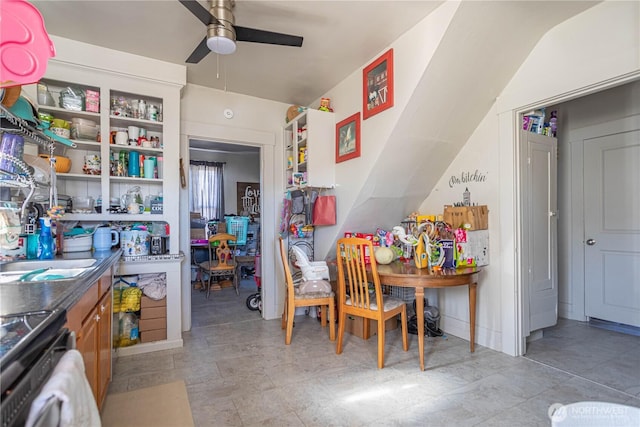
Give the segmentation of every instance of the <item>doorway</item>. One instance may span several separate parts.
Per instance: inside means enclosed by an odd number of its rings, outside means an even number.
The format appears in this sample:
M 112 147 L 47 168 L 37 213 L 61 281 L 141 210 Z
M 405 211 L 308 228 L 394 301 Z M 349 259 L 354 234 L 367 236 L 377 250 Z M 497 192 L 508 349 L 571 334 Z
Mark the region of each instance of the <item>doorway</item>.
M 249 221 L 239 221 L 245 218 L 230 218 L 232 225 L 244 225 L 236 230 L 245 237 L 240 237 L 240 244 L 236 249 L 236 257 L 243 260 L 239 270 L 238 289 L 216 286 L 212 288 L 209 298 L 205 298 L 205 294 L 196 289 L 191 295 L 191 326 L 204 326 L 210 321 L 211 311 L 230 311 L 241 315 L 247 295 L 255 293 L 257 288 L 255 262 L 248 262 L 250 258 L 260 253 L 261 207 L 260 191 L 262 174 L 261 165 L 261 147 L 245 144 L 223 142 L 189 138 L 189 158 L 185 172 L 189 174 L 188 165 L 194 162 L 211 162 L 223 165 L 223 217 L 214 219 L 225 223 L 225 217 L 234 216 L 248 217 Z M 191 255 L 192 280 L 197 271 L 196 264 L 205 261 L 209 252 L 205 249 L 192 248 Z M 208 221 L 215 218 L 191 219 L 191 234 L 200 233 L 205 236 Z M 255 318 L 256 314 L 247 309 L 246 314 Z M 199 287 L 199 283 L 195 282 L 193 287 Z M 192 182 L 187 177 L 187 182 Z
M 589 299 L 587 292 L 588 281 L 594 277 L 590 272 L 593 262 L 588 261 L 587 223 L 594 208 L 584 209 L 593 192 L 584 181 L 585 177 L 593 178 L 593 167 L 588 165 L 588 155 L 590 148 L 585 149 L 588 143 L 593 141 L 599 132 L 604 135 L 620 132 L 628 132 L 633 130 L 633 122 L 615 130 L 622 122 L 632 120 L 630 116 L 640 116 L 640 105 L 638 95 L 640 91 L 640 81 L 636 80 L 630 83 L 610 88 L 579 98 L 548 106 L 546 111 L 557 110 L 564 120 L 560 120 L 558 131 L 558 253 L 557 261 L 558 269 L 557 314 L 559 318 L 585 322 L 594 316 L 593 308 L 588 309 Z M 615 283 L 626 282 L 640 283 L 639 269 L 627 268 L 624 276 Z M 523 303 L 522 322 L 525 337 L 536 328 L 528 329 L 528 297 Z M 626 179 L 625 184 L 634 188 L 635 194 L 640 193 L 640 184 L 636 174 L 635 180 L 633 176 L 617 176 L 617 179 Z M 626 221 L 633 216 L 632 208 L 621 214 L 617 221 Z M 640 252 L 637 242 L 631 244 L 633 256 L 637 257 Z M 529 291 L 525 277 L 522 277 L 523 293 Z M 620 168 L 626 175 L 633 174 L 633 168 Z M 525 200 L 528 196 L 523 186 L 521 199 Z M 603 131 L 598 131 L 598 125 L 609 127 Z M 630 205 L 634 207 L 637 216 L 637 203 L 632 201 Z M 525 264 L 522 265 L 522 276 L 526 274 Z M 543 333 L 537 333 L 531 338 L 539 338 Z M 527 244 L 523 234 L 523 248 Z M 601 212 L 604 202 L 599 202 Z

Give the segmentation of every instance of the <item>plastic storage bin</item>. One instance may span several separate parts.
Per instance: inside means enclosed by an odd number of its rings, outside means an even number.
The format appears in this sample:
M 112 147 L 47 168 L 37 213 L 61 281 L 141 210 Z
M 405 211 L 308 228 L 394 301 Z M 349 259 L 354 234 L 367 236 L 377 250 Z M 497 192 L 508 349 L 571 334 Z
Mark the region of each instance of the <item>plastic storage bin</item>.
M 249 217 L 239 216 L 233 217 L 225 217 L 226 228 L 226 232 L 236 236 L 236 245 L 245 245 L 247 241 L 247 233 L 249 221 Z

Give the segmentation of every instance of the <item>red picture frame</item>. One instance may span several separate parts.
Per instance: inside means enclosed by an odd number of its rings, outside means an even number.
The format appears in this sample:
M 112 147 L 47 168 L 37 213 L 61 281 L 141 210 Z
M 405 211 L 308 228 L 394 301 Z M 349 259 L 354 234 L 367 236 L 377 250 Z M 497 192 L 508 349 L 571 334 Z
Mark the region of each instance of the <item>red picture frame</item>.
M 336 137 L 335 141 L 336 147 L 336 163 L 359 157 L 361 153 L 360 130 L 360 111 L 350 116 L 336 124 Z
M 387 51 L 370 64 L 363 69 L 363 119 L 365 120 L 382 111 L 386 110 L 394 105 L 394 82 L 393 49 Z

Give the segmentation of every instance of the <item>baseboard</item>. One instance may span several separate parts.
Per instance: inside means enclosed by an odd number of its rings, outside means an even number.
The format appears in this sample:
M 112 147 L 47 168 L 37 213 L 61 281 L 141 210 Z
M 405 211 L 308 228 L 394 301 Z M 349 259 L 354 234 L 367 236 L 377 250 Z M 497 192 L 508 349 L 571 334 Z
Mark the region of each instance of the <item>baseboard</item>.
M 127 347 L 120 347 L 116 349 L 116 353 L 117 357 L 133 355 L 146 353 L 170 349 L 175 348 L 179 348 L 183 347 L 183 342 L 182 338 L 177 340 L 166 340 L 147 343 L 142 343 Z
M 588 322 L 589 326 L 608 330 L 622 333 L 635 336 L 640 336 L 640 328 L 634 326 L 613 322 L 602 320 L 600 319 L 590 318 Z
M 475 340 L 477 345 L 489 348 L 493 350 L 502 352 L 502 335 L 500 331 L 491 330 L 479 325 L 476 320 Z M 465 340 L 469 341 L 469 323 L 460 319 L 450 317 L 445 315 L 441 315 L 440 328 L 444 331 L 445 335 L 452 335 Z

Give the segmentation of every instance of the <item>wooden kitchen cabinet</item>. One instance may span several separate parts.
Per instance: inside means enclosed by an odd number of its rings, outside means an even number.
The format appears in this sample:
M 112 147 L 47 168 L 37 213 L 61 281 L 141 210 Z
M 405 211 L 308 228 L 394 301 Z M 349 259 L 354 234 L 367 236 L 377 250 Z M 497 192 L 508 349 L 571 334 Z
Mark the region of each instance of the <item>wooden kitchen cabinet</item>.
M 89 289 L 68 312 L 67 319 L 67 327 L 71 330 L 76 332 L 76 348 L 82 354 L 85 366 L 85 372 L 99 409 L 102 408 L 111 376 L 112 318 L 111 314 L 112 306 L 112 269 L 108 269 Z
M 98 346 L 97 344 L 98 352 L 97 358 L 98 360 L 98 370 L 97 374 L 98 386 L 97 395 L 100 408 L 105 400 L 111 376 L 112 323 L 112 301 L 111 288 L 109 291 L 103 295 L 102 299 L 97 307 L 100 318 L 98 322 Z
M 81 325 L 80 329 L 76 333 L 76 343 L 77 349 L 82 355 L 85 367 L 85 373 L 95 398 L 98 394 L 97 376 L 98 368 L 97 364 L 98 354 L 96 346 L 98 339 L 98 325 L 97 312 L 94 307 L 85 321 Z

